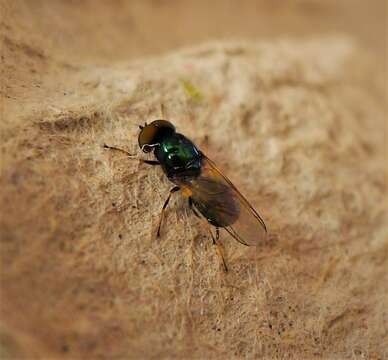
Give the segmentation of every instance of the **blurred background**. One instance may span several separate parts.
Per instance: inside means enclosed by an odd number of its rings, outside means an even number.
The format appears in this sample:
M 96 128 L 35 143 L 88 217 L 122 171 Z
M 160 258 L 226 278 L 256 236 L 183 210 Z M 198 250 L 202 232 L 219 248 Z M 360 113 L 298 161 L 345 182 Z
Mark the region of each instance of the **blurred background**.
M 153 358 L 171 357 L 176 353 L 192 355 L 195 336 L 203 340 L 202 354 L 208 354 L 223 344 L 226 350 L 218 355 L 242 354 L 240 358 L 249 358 L 252 343 L 240 334 L 255 334 L 273 355 L 281 344 L 298 358 L 311 358 L 321 343 L 322 358 L 336 346 L 338 358 L 364 358 L 369 357 L 354 346 L 364 341 L 363 349 L 378 350 L 386 337 L 383 313 L 388 308 L 385 303 L 387 247 L 381 198 L 385 188 L 381 133 L 387 130 L 385 104 L 381 95 L 386 96 L 387 32 L 387 0 L 381 0 L 79 0 L 0 0 L 1 69 L 0 73 L 1 117 L 0 226 L 1 244 L 0 359 L 4 353 L 27 354 L 24 358 L 62 358 L 128 358 L 158 350 Z M 261 261 L 261 270 L 273 277 L 269 296 L 256 304 L 248 300 L 258 298 L 246 272 L 231 276 L 239 292 L 224 306 L 224 287 L 218 281 L 217 269 L 207 259 L 211 252 L 199 251 L 209 273 L 203 282 L 204 272 L 194 264 L 196 283 L 190 283 L 191 272 L 175 271 L 175 253 L 186 259 L 180 243 L 169 240 L 163 243 L 164 253 L 170 254 L 172 266 L 143 260 L 160 251 L 160 243 L 146 240 L 135 252 L 133 244 L 138 231 L 126 226 L 132 215 L 141 227 L 153 225 L 144 219 L 144 215 L 152 212 L 145 206 L 124 208 L 123 214 L 112 210 L 108 195 L 117 200 L 128 188 L 129 178 L 138 183 L 137 174 L 125 166 L 113 174 L 110 163 L 100 144 L 111 141 L 113 145 L 127 144 L 130 127 L 118 104 L 101 111 L 102 106 L 131 74 L 138 74 L 144 63 L 141 59 L 214 40 L 253 40 L 292 39 L 287 54 L 298 55 L 290 63 L 306 65 L 313 58 L 310 70 L 315 75 L 315 46 L 291 48 L 295 39 L 313 39 L 319 43 L 326 35 L 338 40 L 344 35 L 360 45 L 351 50 L 353 67 L 330 66 L 343 56 L 330 53 L 331 46 L 318 46 L 320 59 L 341 82 L 344 72 L 344 87 L 332 84 L 328 75 L 325 91 L 311 91 L 306 84 L 291 84 L 286 91 L 272 94 L 263 88 L 261 114 L 279 119 L 279 129 L 274 125 L 268 156 L 281 157 L 283 150 L 273 151 L 273 144 L 282 144 L 291 136 L 280 137 L 287 124 L 295 120 L 314 135 L 307 118 L 331 140 L 318 154 L 331 163 L 314 162 L 317 189 L 322 179 L 337 196 L 343 190 L 354 191 L 347 202 L 352 205 L 339 213 L 326 211 L 328 200 L 325 194 L 317 200 L 319 215 L 328 216 L 336 223 L 341 220 L 341 232 L 318 238 L 308 219 L 291 221 L 305 208 L 304 215 L 315 214 L 314 202 L 303 201 L 311 198 L 311 190 L 304 182 L 310 179 L 309 168 L 301 167 L 308 175 L 295 185 L 296 191 L 275 192 L 273 183 L 295 184 L 279 176 L 267 176 L 270 187 L 264 211 L 273 217 L 282 211 L 293 216 L 278 216 L 283 238 L 294 242 L 286 252 L 283 248 Z M 221 311 L 226 323 L 240 310 L 247 314 L 265 312 L 274 318 L 283 311 L 296 321 L 295 339 L 278 340 L 277 329 L 264 322 L 266 337 L 254 332 L 257 319 L 230 325 L 230 332 L 214 330 Z M 159 107 L 163 91 L 159 82 L 139 102 L 143 112 Z M 161 65 L 157 58 L 155 68 L 164 70 L 167 94 L 172 100 L 182 93 L 178 83 L 170 87 L 170 57 Z M 200 281 L 204 291 L 218 289 L 221 306 L 212 300 L 204 306 L 202 293 L 191 295 Z M 306 240 L 314 239 L 324 251 L 306 253 L 299 245 L 304 235 Z M 151 205 L 160 210 L 153 191 L 138 191 Z M 243 114 L 249 117 L 259 111 L 256 101 L 251 103 Z M 225 124 L 222 108 L 212 113 L 212 120 Z M 290 160 L 289 173 L 299 172 L 298 162 L 287 153 Z M 190 301 L 175 290 L 190 286 Z M 347 149 L 346 156 L 338 157 L 337 146 Z M 275 293 L 288 295 L 292 308 Z M 233 79 L 237 84 L 242 76 L 238 66 Z M 380 78 L 379 91 L 372 91 L 376 76 Z M 117 97 L 128 102 L 126 87 Z M 334 330 L 323 335 L 325 320 Z M 221 78 L 217 97 L 227 85 Z M 382 244 L 371 241 L 374 230 Z M 205 114 L 207 107 L 199 105 L 196 111 Z M 151 232 L 149 228 L 139 232 L 144 237 Z M 347 74 L 353 80 L 360 74 L 361 81 L 348 81 Z M 131 120 L 138 125 L 135 108 Z M 124 238 L 111 235 L 124 230 Z M 207 323 L 202 314 L 203 305 L 208 315 Z M 266 74 L 265 68 L 256 67 L 259 74 Z M 317 278 L 320 282 L 321 292 L 314 286 Z M 281 56 L 280 63 L 287 64 L 289 59 Z M 137 59 L 139 66 L 127 66 Z M 325 319 L 316 310 L 325 310 Z M 198 116 L 188 126 L 195 127 Z M 365 53 L 368 65 L 362 67 Z M 362 166 L 372 170 L 362 173 Z M 322 285 L 328 279 L 328 290 Z M 95 207 L 102 211 L 97 217 Z M 354 220 L 358 207 L 362 208 Z
M 141 56 L 158 54 L 178 47 L 189 46 L 208 40 L 217 39 L 254 39 L 280 37 L 308 37 L 316 35 L 341 33 L 350 34 L 363 43 L 368 51 L 375 52 L 383 63 L 386 56 L 387 36 L 387 0 L 243 0 L 237 2 L 233 0 L 192 0 L 172 1 L 163 0 L 101 1 L 19 0 L 10 2 L 5 5 L 10 14 L 4 18 L 7 28 L 28 34 L 32 41 L 38 41 L 42 36 L 45 40 L 46 51 L 79 61 L 102 62 L 111 59 L 129 60 Z

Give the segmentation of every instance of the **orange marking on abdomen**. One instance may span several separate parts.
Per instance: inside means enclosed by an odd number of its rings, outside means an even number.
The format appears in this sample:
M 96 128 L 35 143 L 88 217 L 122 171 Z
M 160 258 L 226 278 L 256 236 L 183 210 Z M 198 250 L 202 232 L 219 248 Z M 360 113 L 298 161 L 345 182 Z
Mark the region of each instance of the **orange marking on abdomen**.
M 192 191 L 187 187 L 181 187 L 181 189 L 183 196 L 187 197 L 187 198 L 191 196 L 192 195 Z

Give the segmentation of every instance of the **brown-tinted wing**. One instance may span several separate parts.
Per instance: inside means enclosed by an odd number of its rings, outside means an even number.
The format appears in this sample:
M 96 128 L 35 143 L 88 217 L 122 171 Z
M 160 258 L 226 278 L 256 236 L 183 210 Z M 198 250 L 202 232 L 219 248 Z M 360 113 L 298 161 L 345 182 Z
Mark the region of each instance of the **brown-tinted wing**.
M 227 177 L 222 174 L 212 161 L 203 154 L 202 168 L 200 176 L 183 185 L 190 190 L 193 204 L 210 223 L 216 226 L 224 228 L 231 236 L 241 243 L 248 246 L 257 245 L 265 238 L 267 232 L 265 223 L 256 211 Z

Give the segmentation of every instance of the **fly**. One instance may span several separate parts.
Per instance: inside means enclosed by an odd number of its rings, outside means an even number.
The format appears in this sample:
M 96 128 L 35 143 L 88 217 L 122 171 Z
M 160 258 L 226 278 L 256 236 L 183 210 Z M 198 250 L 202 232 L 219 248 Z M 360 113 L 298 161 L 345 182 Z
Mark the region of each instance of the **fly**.
M 227 177 L 216 167 L 215 163 L 196 147 L 194 143 L 183 135 L 177 132 L 174 125 L 166 120 L 157 120 L 139 127 L 138 145 L 144 153 L 154 152 L 155 160 L 138 159 L 141 162 L 149 165 L 160 166 L 167 177 L 174 185 L 171 189 L 165 201 L 161 211 L 157 232 L 157 237 L 159 237 L 164 214 L 172 194 L 179 191 L 187 198 L 189 207 L 193 212 L 206 226 L 222 262 L 224 270 L 228 271 L 219 239 L 219 228 L 225 229 L 235 240 L 246 246 L 255 246 L 265 239 L 267 232 L 266 225 L 258 213 Z M 133 158 L 133 155 L 122 149 L 104 144 L 105 148 L 122 152 Z M 215 227 L 215 236 L 210 228 Z

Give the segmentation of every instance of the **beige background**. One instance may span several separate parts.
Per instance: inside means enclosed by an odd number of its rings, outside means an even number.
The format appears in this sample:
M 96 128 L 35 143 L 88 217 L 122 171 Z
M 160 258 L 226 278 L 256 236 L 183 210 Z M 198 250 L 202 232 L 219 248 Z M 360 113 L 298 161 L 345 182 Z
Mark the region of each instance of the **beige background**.
M 387 18 L 385 1 L 112 1 L 1 1 L 1 203 L 1 356 L 8 358 L 194 358 L 363 358 L 381 359 L 386 356 L 388 327 L 388 245 L 386 141 L 387 99 L 386 70 Z M 209 238 L 178 194 L 171 203 L 160 239 L 154 237 L 160 209 L 170 186 L 160 169 L 151 169 L 101 149 L 104 142 L 137 151 L 137 125 L 158 117 L 161 103 L 165 104 L 168 117 L 214 159 L 264 217 L 271 233 L 268 240 L 256 249 L 243 247 L 222 233 L 230 272 L 223 275 Z M 190 96 L 181 79 L 188 81 L 203 95 L 201 99 Z

